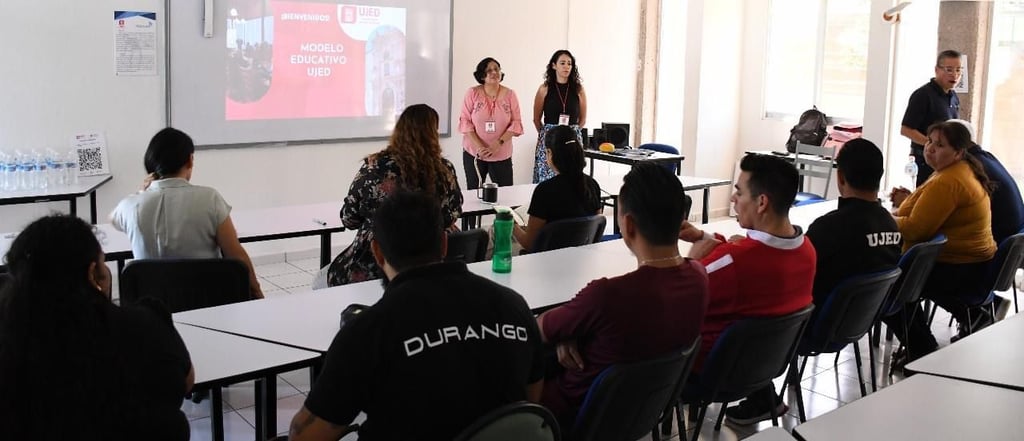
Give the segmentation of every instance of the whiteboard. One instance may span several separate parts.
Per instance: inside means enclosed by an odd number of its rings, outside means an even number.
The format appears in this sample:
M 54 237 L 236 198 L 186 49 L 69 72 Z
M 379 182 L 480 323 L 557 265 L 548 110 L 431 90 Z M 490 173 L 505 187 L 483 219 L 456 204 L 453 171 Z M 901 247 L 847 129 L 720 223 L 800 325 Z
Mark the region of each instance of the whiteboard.
M 203 0 L 167 2 L 168 124 L 189 133 L 199 146 L 237 146 L 263 143 L 362 140 L 388 137 L 400 112 L 408 105 L 425 102 L 441 114 L 439 131 L 444 135 L 450 132 L 451 92 L 452 0 L 369 0 L 363 4 L 348 4 L 322 0 L 206 0 L 212 7 L 206 12 Z M 208 18 L 212 27 L 211 36 L 204 36 L 204 22 Z

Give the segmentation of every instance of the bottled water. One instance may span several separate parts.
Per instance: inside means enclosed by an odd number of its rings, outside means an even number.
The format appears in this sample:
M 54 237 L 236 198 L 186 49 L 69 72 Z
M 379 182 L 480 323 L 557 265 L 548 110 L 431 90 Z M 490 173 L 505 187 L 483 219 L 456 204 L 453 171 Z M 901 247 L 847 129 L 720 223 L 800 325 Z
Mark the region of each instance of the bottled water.
M 6 152 L 0 151 L 0 192 L 8 192 L 8 175 L 7 170 L 8 156 Z
M 78 172 L 79 172 L 79 168 L 77 151 L 74 149 L 70 149 L 65 159 L 65 172 L 67 175 L 67 185 L 74 185 L 78 183 L 79 179 Z
M 34 167 L 30 156 L 20 151 L 16 151 L 15 153 L 17 160 L 17 190 L 34 190 L 34 174 L 31 173 Z
M 18 168 L 16 156 L 12 154 L 6 154 L 6 159 L 3 172 L 4 178 L 4 191 L 13 192 L 17 190 L 18 185 L 17 166 Z
M 64 167 L 63 160 L 57 152 L 52 149 L 47 149 L 47 164 L 49 169 L 50 179 L 52 186 L 59 187 L 66 185 L 66 178 L 63 173 Z
M 918 171 L 918 167 L 914 156 L 909 156 L 909 159 L 907 163 L 904 168 L 904 173 L 908 176 L 909 180 L 909 184 L 908 189 L 912 189 L 916 188 L 917 179 Z
M 43 154 L 34 151 L 33 153 L 35 166 L 34 170 L 35 174 L 36 189 L 41 190 L 47 190 L 50 186 L 49 182 L 50 180 L 50 176 L 46 158 Z

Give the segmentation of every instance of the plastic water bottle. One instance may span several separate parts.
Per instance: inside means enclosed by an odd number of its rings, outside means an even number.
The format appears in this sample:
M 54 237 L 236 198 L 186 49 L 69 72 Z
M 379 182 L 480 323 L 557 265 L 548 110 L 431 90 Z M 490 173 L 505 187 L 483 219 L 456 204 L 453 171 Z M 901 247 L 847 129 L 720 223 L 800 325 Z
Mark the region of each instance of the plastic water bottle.
M 17 158 L 12 154 L 5 154 L 6 158 L 3 171 L 4 179 L 4 185 L 3 190 L 7 192 L 13 192 L 17 190 L 18 179 L 17 172 Z
M 509 273 L 511 270 L 512 262 L 511 239 L 512 229 L 514 224 L 512 214 L 508 212 L 501 211 L 497 213 L 493 228 L 494 230 L 494 246 L 492 260 L 492 270 L 497 273 Z
M 918 166 L 915 157 L 911 155 L 907 163 L 904 168 L 904 173 L 908 176 L 909 180 L 909 186 L 906 188 L 912 189 L 916 188 L 918 171 Z
M 17 186 L 17 190 L 25 191 L 34 189 L 34 172 L 33 174 L 34 164 L 30 156 L 20 151 L 16 151 L 17 164 L 17 168 L 16 172 L 18 181 Z
M 38 152 L 33 151 L 34 155 L 36 179 L 36 188 L 40 190 L 47 190 L 50 186 L 50 175 L 46 156 Z
M 47 149 L 47 163 L 49 171 L 51 184 L 55 187 L 61 187 L 67 184 L 63 173 L 64 165 L 63 160 L 57 152 L 52 149 Z
M 7 152 L 0 151 L 0 192 L 8 192 L 8 181 L 7 164 L 9 160 Z
M 79 168 L 77 151 L 74 149 L 70 149 L 65 159 L 65 172 L 67 175 L 67 185 L 74 185 L 78 183 L 79 179 Z

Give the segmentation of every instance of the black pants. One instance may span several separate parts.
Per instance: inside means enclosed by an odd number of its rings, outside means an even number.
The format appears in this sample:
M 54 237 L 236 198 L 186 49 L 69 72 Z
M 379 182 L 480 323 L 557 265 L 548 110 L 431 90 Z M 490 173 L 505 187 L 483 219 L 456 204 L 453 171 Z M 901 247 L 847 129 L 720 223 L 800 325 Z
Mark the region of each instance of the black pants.
M 918 172 L 916 178 L 916 185 L 921 186 L 935 170 L 924 161 L 923 149 L 911 147 L 911 155 L 915 157 L 915 162 L 918 168 Z
M 463 161 L 467 182 L 467 189 L 477 189 L 480 185 L 480 179 L 485 179 L 490 176 L 492 182 L 496 183 L 500 186 L 509 186 L 513 185 L 513 174 L 511 158 L 501 161 L 493 162 L 489 162 L 481 160 L 476 161 L 479 174 L 479 179 L 477 173 L 474 169 L 474 157 L 467 152 L 463 151 Z
M 982 292 L 980 287 L 991 261 L 985 261 L 976 263 L 956 264 L 937 262 L 934 268 L 926 281 L 921 293 L 921 297 L 934 301 L 937 305 L 950 312 L 959 323 L 964 324 L 968 322 L 966 303 L 977 303 L 989 293 Z M 910 349 L 910 358 L 914 359 L 937 349 L 937 343 L 927 324 L 927 313 L 917 306 L 917 310 L 910 319 L 910 311 L 882 319 L 903 342 L 907 343 Z M 907 321 L 907 335 L 903 335 L 903 321 Z

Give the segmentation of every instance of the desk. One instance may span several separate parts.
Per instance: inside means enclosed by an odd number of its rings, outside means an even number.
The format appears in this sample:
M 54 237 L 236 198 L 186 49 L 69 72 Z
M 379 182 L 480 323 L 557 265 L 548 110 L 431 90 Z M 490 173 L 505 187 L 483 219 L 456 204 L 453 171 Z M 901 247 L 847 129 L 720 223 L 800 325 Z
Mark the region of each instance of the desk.
M 591 158 L 589 173 L 592 177 L 594 173 L 594 161 L 600 160 L 633 166 L 641 162 L 649 162 L 661 164 L 675 164 L 677 175 L 681 174 L 682 166 L 682 162 L 685 158 L 683 155 L 658 152 L 654 151 L 649 155 L 626 155 L 602 152 L 598 150 L 584 149 L 585 157 Z
M 793 435 L 798 439 L 806 441 L 885 440 L 927 440 L 932 441 L 951 440 L 1001 440 L 1018 439 L 1024 431 L 1024 420 L 1019 417 L 1020 409 L 1024 407 L 1024 393 L 1017 391 L 927 375 L 919 374 L 902 381 L 809 421 L 794 428 Z
M 462 191 L 463 199 L 462 212 L 461 217 L 463 230 L 479 227 L 479 219 L 481 216 L 494 213 L 494 206 L 499 205 L 512 208 L 528 205 L 531 201 L 533 192 L 537 184 L 518 184 L 518 185 L 498 187 L 498 198 L 496 203 L 486 203 L 477 197 L 477 190 L 466 190 Z
M 379 300 L 383 292 L 380 281 L 376 280 L 284 296 L 182 312 L 173 314 L 174 321 L 318 352 L 326 352 L 338 330 L 340 313 L 348 304 L 357 303 L 371 305 Z M 566 302 L 593 279 L 621 275 L 636 268 L 636 260 L 628 256 L 620 257 L 576 247 L 514 257 L 512 273 L 500 274 L 491 271 L 491 261 L 477 262 L 468 266 L 472 272 L 515 290 L 522 295 L 531 309 L 538 311 Z
M 221 387 L 253 379 L 258 379 L 256 422 L 258 439 L 267 439 L 276 436 L 276 378 L 277 374 L 308 366 L 320 358 L 320 354 L 183 324 L 175 324 L 175 328 L 181 336 L 189 352 L 196 373 L 195 388 L 211 388 L 211 417 L 213 437 L 216 441 L 224 440 L 223 416 Z
M 59 201 L 68 201 L 70 206 L 70 215 L 77 216 L 77 197 L 90 196 L 90 219 L 92 224 L 97 223 L 96 189 L 113 179 L 111 175 L 92 176 L 80 177 L 77 184 L 50 187 L 46 190 L 28 190 L 0 193 L 0 205 L 9 205 L 42 202 Z
M 992 325 L 959 341 L 908 364 L 906 368 L 913 372 L 923 373 L 994 386 L 1024 391 L 1024 349 L 1017 344 L 1024 332 L 1024 314 L 1019 314 Z

